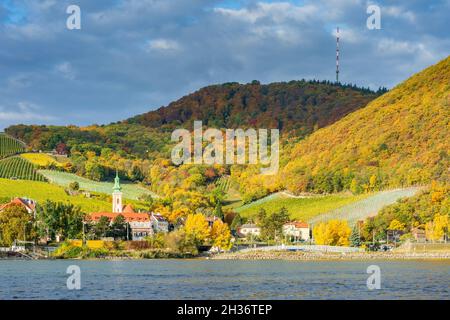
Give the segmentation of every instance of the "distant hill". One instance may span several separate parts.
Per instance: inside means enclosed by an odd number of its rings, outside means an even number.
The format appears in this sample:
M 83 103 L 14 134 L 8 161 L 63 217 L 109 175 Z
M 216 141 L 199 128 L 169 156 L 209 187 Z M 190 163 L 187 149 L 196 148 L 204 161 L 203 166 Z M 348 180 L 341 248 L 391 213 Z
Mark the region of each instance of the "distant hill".
M 74 126 L 40 126 L 14 125 L 6 129 L 7 134 L 26 141 L 30 148 L 36 150 L 52 150 L 60 143 L 65 143 L 70 150 L 84 151 L 90 150 L 100 154 L 101 148 L 109 148 L 128 156 L 153 158 L 170 156 L 170 133 L 175 128 L 181 127 L 192 128 L 193 120 L 202 120 L 205 126 L 223 128 L 248 127 L 277 128 L 282 129 L 280 133 L 302 138 L 317 129 L 333 123 L 351 112 L 363 107 L 385 91 L 374 92 L 370 90 L 353 86 L 314 81 L 295 81 L 263 85 L 255 81 L 249 84 L 230 83 L 205 87 L 174 102 L 165 107 L 113 124 L 99 126 L 95 125 L 82 128 Z
M 313 129 L 329 125 L 347 114 L 364 106 L 384 91 L 376 92 L 350 85 L 335 84 L 330 82 L 306 81 L 297 81 L 274 83 L 264 85 L 256 81 L 248 84 L 230 83 L 208 86 L 156 110 L 126 120 L 127 123 L 135 123 L 154 128 L 165 126 L 177 126 L 182 125 L 191 127 L 194 120 L 202 120 L 203 124 L 210 127 L 223 128 L 252 127 L 263 128 L 277 128 L 285 132 L 295 129 L 299 135 L 309 134 Z
M 350 114 L 333 124 L 314 133 L 294 147 L 288 161 L 281 174 L 285 185 L 291 191 L 297 193 L 305 191 L 324 192 L 335 192 L 344 189 L 375 189 L 429 183 L 432 179 L 449 180 L 450 145 L 450 56 L 442 61 L 413 76 L 390 91 L 370 103 L 365 107 Z

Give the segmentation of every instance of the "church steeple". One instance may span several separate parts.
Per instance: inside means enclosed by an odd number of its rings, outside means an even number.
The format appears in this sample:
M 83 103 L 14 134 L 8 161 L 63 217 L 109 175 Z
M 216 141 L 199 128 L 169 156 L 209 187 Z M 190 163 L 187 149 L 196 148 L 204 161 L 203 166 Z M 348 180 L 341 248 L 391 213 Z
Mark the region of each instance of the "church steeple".
M 112 207 L 113 213 L 122 213 L 123 208 L 122 205 L 122 195 L 120 183 L 120 179 L 118 175 L 118 171 L 116 169 L 116 176 L 114 180 L 114 184 L 112 196 L 113 204 L 112 202 Z
M 119 192 L 120 192 L 122 188 L 121 189 L 120 183 L 120 179 L 118 175 L 118 171 L 116 169 L 116 176 L 114 180 L 115 182 L 113 189 L 114 192 L 118 191 Z

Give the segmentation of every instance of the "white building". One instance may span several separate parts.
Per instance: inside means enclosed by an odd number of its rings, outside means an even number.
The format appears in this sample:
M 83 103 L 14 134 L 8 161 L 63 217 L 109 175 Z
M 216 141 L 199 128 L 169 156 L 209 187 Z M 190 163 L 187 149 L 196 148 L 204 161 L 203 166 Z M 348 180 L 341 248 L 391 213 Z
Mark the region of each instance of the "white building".
M 161 232 L 166 233 L 169 231 L 169 224 L 168 222 L 162 215 L 152 212 L 150 218 L 152 223 L 153 229 L 155 233 Z
M 239 236 L 247 238 L 254 237 L 259 237 L 261 233 L 261 228 L 255 224 L 243 224 L 243 225 L 239 227 L 237 231 Z
M 295 241 L 308 241 L 310 237 L 310 228 L 308 224 L 304 222 L 296 221 L 292 221 L 294 222 L 290 222 L 283 225 L 283 234 L 288 237 Z

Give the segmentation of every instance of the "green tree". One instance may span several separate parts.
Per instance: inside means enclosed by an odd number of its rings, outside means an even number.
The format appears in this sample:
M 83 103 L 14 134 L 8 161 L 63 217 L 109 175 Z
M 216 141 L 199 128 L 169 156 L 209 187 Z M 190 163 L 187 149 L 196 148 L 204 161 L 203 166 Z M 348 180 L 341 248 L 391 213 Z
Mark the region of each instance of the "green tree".
M 51 240 L 55 240 L 57 235 L 63 239 L 70 238 L 80 238 L 83 230 L 83 223 L 85 215 L 78 206 L 75 206 L 69 203 L 55 202 L 48 200 L 42 205 L 37 207 L 38 232 L 41 237 L 48 236 Z
M 73 182 L 69 184 L 69 189 L 71 190 L 78 191 L 80 187 L 79 183 L 76 181 Z
M 33 216 L 28 213 L 22 206 L 18 205 L 11 205 L 6 208 L 0 212 L 0 243 L 4 246 L 10 246 L 16 240 L 32 240 L 35 238 L 35 234 L 33 226 Z
M 110 229 L 110 220 L 108 217 L 104 216 L 102 216 L 97 223 L 93 226 L 94 229 L 94 233 L 97 238 L 106 237 L 107 235 L 107 233 Z
M 282 234 L 282 227 L 285 223 L 289 221 L 289 213 L 285 207 L 283 207 L 278 211 L 276 211 L 268 215 L 264 215 L 265 211 L 261 210 L 259 214 L 258 220 L 260 221 L 261 231 L 261 237 L 265 239 L 270 240 L 279 238 Z
M 362 246 L 361 245 L 361 241 L 360 232 L 359 228 L 357 224 L 356 223 L 352 230 L 352 232 L 350 236 L 350 242 L 351 246 L 356 247 Z
M 109 230 L 108 235 L 112 236 L 114 239 L 118 238 L 123 239 L 127 239 L 127 229 L 127 223 L 123 215 L 119 213 L 114 219 Z

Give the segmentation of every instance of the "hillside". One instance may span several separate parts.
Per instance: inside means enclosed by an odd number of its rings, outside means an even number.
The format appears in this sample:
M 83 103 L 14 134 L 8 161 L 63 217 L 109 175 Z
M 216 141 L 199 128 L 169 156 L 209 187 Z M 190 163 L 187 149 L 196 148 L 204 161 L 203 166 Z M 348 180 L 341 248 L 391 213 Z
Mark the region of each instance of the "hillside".
M 202 120 L 204 125 L 221 128 L 244 127 L 279 128 L 285 133 L 295 129 L 295 136 L 303 137 L 316 129 L 332 123 L 353 111 L 363 107 L 381 94 L 366 89 L 348 85 L 332 84 L 328 82 L 304 81 L 292 81 L 288 83 L 277 83 L 262 85 L 257 82 L 250 84 L 231 83 L 206 87 L 171 103 L 167 106 L 121 122 L 102 126 L 94 125 L 87 127 L 63 126 L 14 125 L 4 130 L 9 134 L 24 141 L 34 150 L 51 150 L 61 143 L 71 151 L 93 151 L 99 154 L 103 148 L 109 148 L 128 157 L 149 158 L 170 157 L 170 133 L 175 128 L 181 127 L 192 128 L 193 120 Z
M 366 89 L 348 85 L 333 84 L 329 82 L 305 81 L 303 80 L 262 85 L 257 81 L 248 84 L 230 83 L 208 86 L 156 110 L 126 120 L 127 123 L 134 123 L 155 128 L 163 126 L 169 127 L 182 125 L 191 129 L 194 120 L 200 120 L 207 126 L 221 128 L 253 127 L 264 128 L 277 128 L 285 132 L 296 130 L 297 135 L 304 135 L 310 133 L 316 128 L 327 126 L 349 113 L 362 107 L 380 94 Z
M 2 160 L 0 160 L 0 178 L 2 178 L 26 180 L 45 181 L 45 177 L 38 173 L 35 166 L 30 162 L 19 156 L 10 157 Z
M 281 192 L 275 193 L 266 197 L 235 209 L 242 217 L 248 218 L 255 217 L 260 209 L 264 209 L 268 212 L 275 212 L 283 207 L 287 209 L 292 220 L 299 220 L 314 224 L 334 219 L 343 219 L 348 221 L 352 225 L 357 221 L 377 214 L 384 206 L 392 204 L 402 198 L 411 197 L 421 189 L 416 187 L 409 188 L 390 190 L 367 194 L 355 195 L 344 193 L 329 195 L 321 195 L 302 197 L 293 197 Z
M 425 184 L 434 179 L 441 180 L 449 179 L 450 122 L 450 56 L 442 61 L 413 76 L 387 93 L 368 104 L 365 108 L 355 111 L 332 125 L 317 131 L 294 147 L 287 163 L 281 173 L 285 186 L 291 191 L 297 193 L 305 191 L 322 192 L 334 192 L 349 188 L 353 191 L 377 189 L 400 186 Z
M 24 151 L 25 147 L 24 143 L 5 134 L 1 133 L 0 134 L 0 159 L 20 153 Z
M 115 183 L 109 182 L 99 182 L 90 180 L 70 173 L 52 170 L 39 170 L 38 172 L 46 178 L 50 182 L 61 186 L 67 188 L 70 184 L 74 182 L 78 182 L 81 189 L 87 191 L 107 194 L 111 194 L 114 184 Z M 146 195 L 150 195 L 155 198 L 159 197 L 147 189 L 136 184 L 128 183 L 122 183 L 123 198 L 137 200 L 141 198 Z

